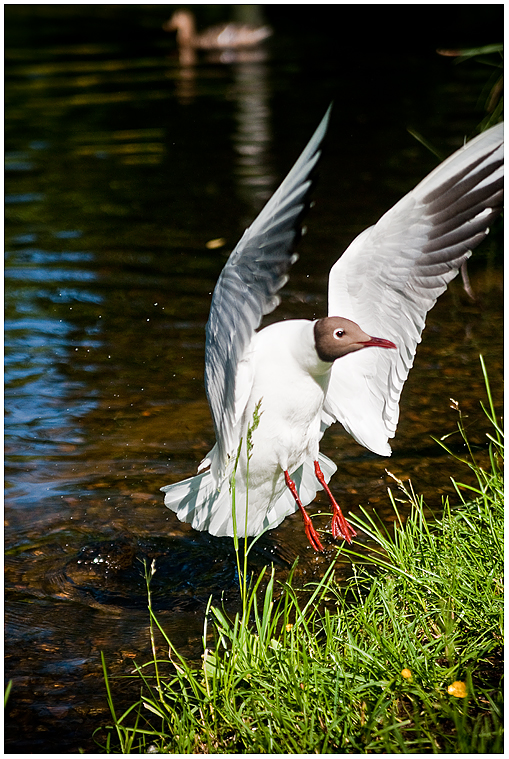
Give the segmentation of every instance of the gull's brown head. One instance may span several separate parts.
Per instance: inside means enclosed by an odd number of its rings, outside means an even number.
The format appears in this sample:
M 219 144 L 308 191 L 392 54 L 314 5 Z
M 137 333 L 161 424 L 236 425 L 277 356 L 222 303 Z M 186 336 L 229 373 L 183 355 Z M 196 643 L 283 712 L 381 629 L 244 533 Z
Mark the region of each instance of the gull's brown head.
M 333 362 L 340 357 L 367 347 L 377 347 L 394 349 L 398 347 L 392 342 L 383 338 L 373 337 L 364 332 L 354 321 L 340 317 L 326 317 L 316 321 L 314 327 L 315 347 L 320 360 L 328 362 Z

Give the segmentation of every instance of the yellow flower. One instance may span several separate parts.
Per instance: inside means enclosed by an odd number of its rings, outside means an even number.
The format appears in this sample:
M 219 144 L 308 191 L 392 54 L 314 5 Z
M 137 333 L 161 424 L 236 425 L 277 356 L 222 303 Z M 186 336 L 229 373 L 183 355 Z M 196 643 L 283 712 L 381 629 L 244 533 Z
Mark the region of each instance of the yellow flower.
M 288 632 L 292 629 L 293 625 L 294 624 L 288 623 L 286 626 L 286 631 Z
M 409 680 L 413 679 L 412 678 L 412 673 L 408 668 L 404 668 L 401 672 L 401 676 L 406 679 Z
M 461 681 L 456 681 L 449 685 L 447 690 L 449 694 L 454 696 L 458 698 L 463 698 L 467 696 L 467 691 L 465 683 Z

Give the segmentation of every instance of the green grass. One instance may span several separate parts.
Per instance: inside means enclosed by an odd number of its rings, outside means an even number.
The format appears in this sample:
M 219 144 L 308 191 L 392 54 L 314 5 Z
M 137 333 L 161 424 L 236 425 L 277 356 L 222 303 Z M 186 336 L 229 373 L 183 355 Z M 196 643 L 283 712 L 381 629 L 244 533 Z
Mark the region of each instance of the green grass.
M 292 579 L 278 584 L 274 571 L 265 570 L 249 588 L 242 573 L 243 609 L 232 619 L 220 608 L 210 605 L 205 616 L 202 666 L 190 666 L 173 647 L 150 607 L 150 580 L 156 567 L 145 568 L 154 659 L 136 671 L 142 688 L 141 699 L 122 715 L 116 715 L 104 662 L 104 671 L 112 722 L 100 732 L 103 750 L 118 753 L 495 753 L 503 752 L 502 724 L 503 550 L 502 432 L 494 411 L 483 363 L 488 397 L 487 415 L 494 429 L 489 438 L 489 466 L 480 466 L 467 443 L 460 411 L 459 428 L 470 454 L 464 463 L 475 473 L 476 486 L 455 483 L 455 504 L 445 500 L 440 518 L 426 518 L 424 504 L 409 485 L 396 481 L 396 493 L 389 492 L 397 517 L 393 535 L 367 513 L 353 522 L 374 540 L 377 547 L 367 566 L 365 556 L 341 549 L 352 556 L 352 578 L 340 586 L 335 582 L 334 561 L 320 582 L 297 590 Z M 158 627 L 168 646 L 169 660 L 157 660 L 154 635 Z M 409 515 L 405 521 L 399 516 L 402 500 Z

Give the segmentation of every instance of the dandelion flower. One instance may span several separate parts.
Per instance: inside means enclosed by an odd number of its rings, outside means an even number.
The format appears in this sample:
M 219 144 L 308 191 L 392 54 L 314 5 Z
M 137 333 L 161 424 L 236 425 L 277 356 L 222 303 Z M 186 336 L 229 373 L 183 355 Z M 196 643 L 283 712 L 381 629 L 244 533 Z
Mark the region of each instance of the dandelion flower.
M 449 685 L 447 690 L 449 694 L 454 696 L 458 698 L 463 698 L 467 696 L 467 691 L 465 683 L 461 681 L 456 681 Z

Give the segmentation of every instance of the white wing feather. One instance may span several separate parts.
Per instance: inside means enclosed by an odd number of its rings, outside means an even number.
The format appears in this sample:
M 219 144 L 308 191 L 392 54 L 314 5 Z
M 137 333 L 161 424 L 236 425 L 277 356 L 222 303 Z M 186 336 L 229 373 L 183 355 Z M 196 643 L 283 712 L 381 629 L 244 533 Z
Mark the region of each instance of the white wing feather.
M 503 124 L 499 124 L 475 138 L 445 161 L 380 219 L 377 224 L 360 234 L 331 269 L 329 280 L 329 314 L 348 318 L 356 322 L 369 334 L 391 340 L 398 346 L 398 350 L 369 349 L 350 354 L 335 362 L 324 408 L 323 421 L 326 427 L 338 420 L 360 444 L 381 455 L 391 455 L 388 439 L 394 437 L 399 415 L 399 399 L 414 358 L 428 312 L 471 253 L 487 234 L 489 225 L 501 211 L 503 192 Z
M 313 172 L 321 154 L 321 146 L 329 122 L 331 106 L 326 113 L 305 149 L 283 182 L 242 237 L 230 256 L 217 282 L 213 295 L 206 331 L 205 386 L 214 424 L 216 439 L 213 456 L 202 462 L 202 468 L 212 461 L 213 477 L 219 478 L 236 452 L 239 444 L 239 423 L 251 388 L 252 372 L 246 353 L 255 331 L 260 325 L 263 316 L 275 309 L 280 300 L 278 292 L 288 280 L 288 271 L 297 258 L 294 250 L 300 236 L 300 223 L 309 201 Z

